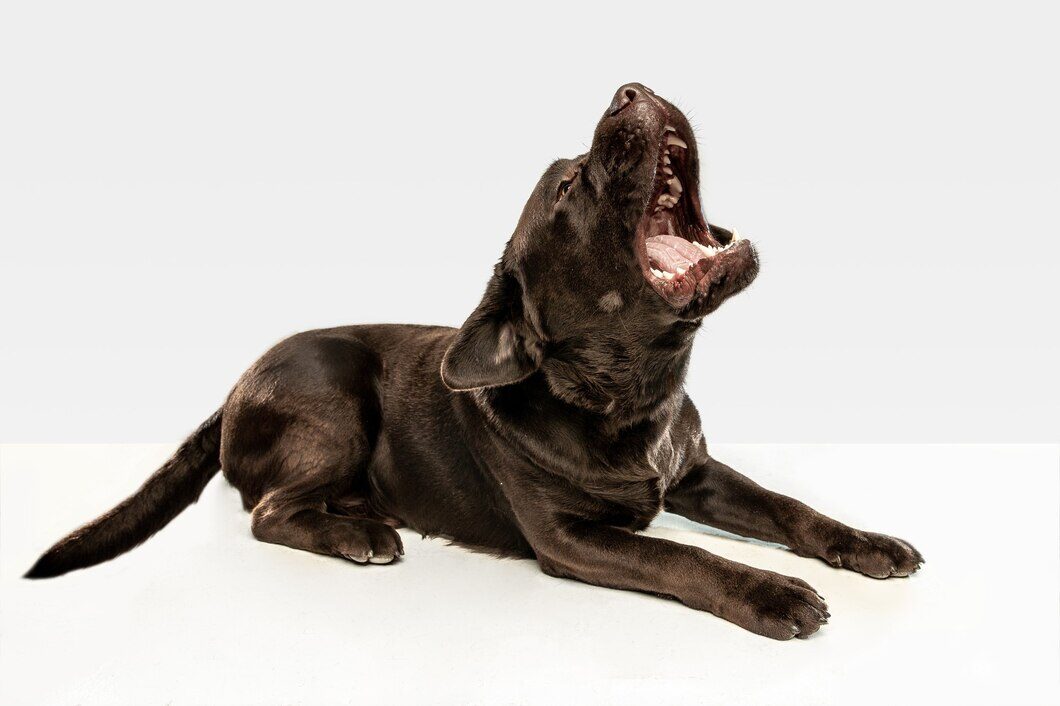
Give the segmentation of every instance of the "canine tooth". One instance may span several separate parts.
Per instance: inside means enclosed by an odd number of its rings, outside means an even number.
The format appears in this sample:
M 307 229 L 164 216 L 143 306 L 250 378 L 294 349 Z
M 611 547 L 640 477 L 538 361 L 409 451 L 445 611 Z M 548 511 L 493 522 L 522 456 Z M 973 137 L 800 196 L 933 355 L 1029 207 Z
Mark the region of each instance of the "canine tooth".
M 655 277 L 660 278 L 664 278 L 664 273 L 661 271 L 654 268 L 651 268 L 651 272 Z
M 743 239 L 736 230 L 732 230 L 732 238 L 730 242 L 730 245 L 737 243 Z
M 676 146 L 687 149 L 688 145 L 679 137 L 675 134 L 668 134 L 666 140 L 667 145 L 671 145 Z

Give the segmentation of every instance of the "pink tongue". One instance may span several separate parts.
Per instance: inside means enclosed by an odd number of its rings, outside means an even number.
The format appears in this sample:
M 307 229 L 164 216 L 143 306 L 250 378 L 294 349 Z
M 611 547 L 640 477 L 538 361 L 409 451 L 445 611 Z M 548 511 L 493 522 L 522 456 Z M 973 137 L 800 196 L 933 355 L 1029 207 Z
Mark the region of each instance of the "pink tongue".
M 647 239 L 646 244 L 649 261 L 653 267 L 675 273 L 679 269 L 686 270 L 693 264 L 706 257 L 704 253 L 691 243 L 677 236 L 667 235 L 659 235 Z

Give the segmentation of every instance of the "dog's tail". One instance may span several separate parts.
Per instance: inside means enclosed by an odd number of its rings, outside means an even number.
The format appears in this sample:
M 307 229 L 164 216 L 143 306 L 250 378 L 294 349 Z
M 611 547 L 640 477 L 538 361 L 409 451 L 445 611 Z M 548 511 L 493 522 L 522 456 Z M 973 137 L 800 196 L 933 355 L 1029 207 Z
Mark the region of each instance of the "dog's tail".
M 138 491 L 102 516 L 68 535 L 43 554 L 26 574 L 25 578 L 49 578 L 109 560 L 137 546 L 166 525 L 182 511 L 197 500 L 207 483 L 220 468 L 220 444 L 222 413 L 219 409 L 191 435 L 168 461 L 144 482 Z

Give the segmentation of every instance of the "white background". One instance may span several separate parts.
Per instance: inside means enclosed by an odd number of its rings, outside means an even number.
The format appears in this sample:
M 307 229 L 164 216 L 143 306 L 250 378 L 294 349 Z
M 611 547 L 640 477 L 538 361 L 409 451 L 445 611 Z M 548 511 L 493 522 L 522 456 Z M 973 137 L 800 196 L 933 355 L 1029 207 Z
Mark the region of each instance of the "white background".
M 758 283 L 709 319 L 697 344 L 689 382 L 711 439 L 725 441 L 1056 441 L 1060 422 L 1057 262 L 1060 258 L 1056 14 L 1051 3 L 607 3 L 606 8 L 543 2 L 455 7 L 451 4 L 211 2 L 5 2 L 0 11 L 0 302 L 2 318 L 0 438 L 7 441 L 168 441 L 177 439 L 216 409 L 242 370 L 275 341 L 297 330 L 344 323 L 387 321 L 458 324 L 470 313 L 534 183 L 552 158 L 583 152 L 615 88 L 639 80 L 686 108 L 699 132 L 707 216 L 757 241 L 764 264 Z
M 215 2 L 4 2 L 0 18 L 0 441 L 49 444 L 0 447 L 0 701 L 7 703 L 564 703 L 918 703 L 1055 703 L 1060 693 L 1058 448 L 1054 446 L 841 445 L 836 442 L 1057 442 L 1060 408 L 1057 264 L 1060 260 L 1056 13 L 1049 3 L 648 3 L 398 4 Z M 910 580 L 877 582 L 769 547 L 715 537 L 666 515 L 651 531 L 755 565 L 804 577 L 829 598 L 833 621 L 807 642 L 777 644 L 667 601 L 546 578 L 528 562 L 503 562 L 403 533 L 409 555 L 398 566 L 366 568 L 254 542 L 234 491 L 219 480 L 161 535 L 118 561 L 55 581 L 29 583 L 18 578 L 42 548 L 132 490 L 221 401 L 240 372 L 271 343 L 297 330 L 343 323 L 387 321 L 457 324 L 471 311 L 536 179 L 552 158 L 582 153 L 615 88 L 635 79 L 679 103 L 698 127 L 708 216 L 756 241 L 764 264 L 758 283 L 706 321 L 688 379 L 711 442 L 752 442 L 718 452 L 754 478 L 856 525 L 907 537 L 929 557 L 923 572 Z M 764 442 L 825 442 L 826 446 L 764 446 Z M 66 446 L 51 442 L 122 442 L 118 445 Z
M 899 704 L 1054 705 L 1060 701 L 1060 536 L 1057 532 L 1058 446 L 928 445 L 719 445 L 714 452 L 764 483 L 805 500 L 843 520 L 911 539 L 928 559 L 919 575 L 879 582 L 774 548 L 717 536 L 679 517 L 663 515 L 648 532 L 762 568 L 802 577 L 827 598 L 832 618 L 808 641 L 774 642 L 672 601 L 547 577 L 530 561 L 497 560 L 401 530 L 407 556 L 395 566 L 362 566 L 254 541 L 236 491 L 218 479 L 209 484 L 201 500 L 145 545 L 112 562 L 46 582 L 18 578 L 44 544 L 105 509 L 171 453 L 174 445 L 18 445 L 0 448 L 0 704 L 93 706 L 342 704 L 608 706 L 653 704 L 894 706 Z

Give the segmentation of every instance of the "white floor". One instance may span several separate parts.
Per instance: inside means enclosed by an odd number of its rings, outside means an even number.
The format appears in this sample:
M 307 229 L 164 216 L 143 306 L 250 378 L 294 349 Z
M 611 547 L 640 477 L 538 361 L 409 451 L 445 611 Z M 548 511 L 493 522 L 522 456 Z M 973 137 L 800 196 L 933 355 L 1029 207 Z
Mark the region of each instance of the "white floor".
M 148 543 L 114 562 L 54 580 L 33 582 L 19 578 L 41 549 L 131 491 L 174 447 L 168 445 L 52 446 L 0 447 L 0 702 L 7 704 L 310 704 L 355 703 L 464 704 L 695 704 L 1058 703 L 1060 690 L 1060 448 L 1054 446 L 715 446 L 714 453 L 768 486 L 790 493 L 849 523 L 914 541 L 929 560 L 920 574 L 908 580 L 873 581 L 772 547 L 714 535 L 677 517 L 662 516 L 650 533 L 705 547 L 724 556 L 804 578 L 828 598 L 832 620 L 810 641 L 772 642 L 670 601 L 545 577 L 528 561 L 497 560 L 403 532 L 407 557 L 398 565 L 364 567 L 255 542 L 234 490 L 214 479 L 199 502 Z

